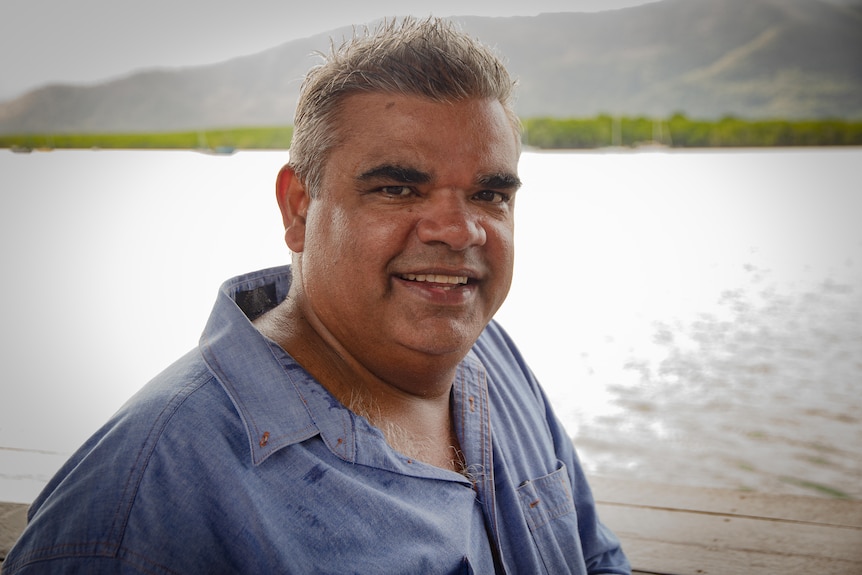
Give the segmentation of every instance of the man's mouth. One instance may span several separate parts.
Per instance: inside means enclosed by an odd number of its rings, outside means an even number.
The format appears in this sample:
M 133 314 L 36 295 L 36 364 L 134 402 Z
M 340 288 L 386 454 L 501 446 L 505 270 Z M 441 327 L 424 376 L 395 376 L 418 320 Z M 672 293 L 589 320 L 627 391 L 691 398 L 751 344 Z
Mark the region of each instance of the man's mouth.
M 400 277 L 404 280 L 416 282 L 424 282 L 437 284 L 460 285 L 466 285 L 468 282 L 468 276 L 456 276 L 433 274 L 401 274 Z

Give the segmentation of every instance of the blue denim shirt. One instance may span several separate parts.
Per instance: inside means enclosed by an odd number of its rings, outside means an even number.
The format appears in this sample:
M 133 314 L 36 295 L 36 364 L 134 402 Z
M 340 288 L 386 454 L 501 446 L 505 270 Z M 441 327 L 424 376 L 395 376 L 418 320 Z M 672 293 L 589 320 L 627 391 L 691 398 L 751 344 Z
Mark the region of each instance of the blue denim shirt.
M 539 386 L 506 334 L 492 322 L 458 369 L 452 392 L 454 420 L 471 478 L 410 459 L 390 448 L 379 430 L 344 407 L 277 345 L 261 336 L 249 319 L 285 298 L 291 277 L 288 266 L 242 276 L 223 284 L 198 348 L 186 355 L 144 387 L 68 461 L 31 506 L 29 525 L 5 561 L 3 574 L 56 573 L 218 574 L 403 573 L 629 573 L 629 566 L 614 535 L 598 521 L 592 496 L 569 438 L 553 414 Z

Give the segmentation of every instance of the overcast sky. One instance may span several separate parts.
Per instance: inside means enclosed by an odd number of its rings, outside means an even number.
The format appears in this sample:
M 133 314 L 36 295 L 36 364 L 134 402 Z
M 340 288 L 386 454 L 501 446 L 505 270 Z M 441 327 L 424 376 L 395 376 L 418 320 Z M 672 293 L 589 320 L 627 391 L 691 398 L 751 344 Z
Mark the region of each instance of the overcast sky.
M 544 12 L 591 11 L 628 7 L 657 0 L 436 0 L 432 2 L 417 0 L 319 0 L 301 3 L 291 0 L 145 0 L 1 0 L 0 5 L 0 100 L 8 100 L 29 90 L 50 83 L 90 83 L 112 78 L 145 68 L 186 66 L 212 63 L 265 50 L 289 40 L 309 36 L 345 25 L 365 23 L 381 17 L 412 15 L 458 16 L 465 15 L 499 16 L 532 15 Z

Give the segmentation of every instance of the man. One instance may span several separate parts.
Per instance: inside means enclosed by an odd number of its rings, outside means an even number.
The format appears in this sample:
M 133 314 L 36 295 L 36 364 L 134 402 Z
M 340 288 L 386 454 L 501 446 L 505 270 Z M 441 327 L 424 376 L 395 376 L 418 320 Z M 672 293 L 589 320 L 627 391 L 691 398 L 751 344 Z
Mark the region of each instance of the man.
M 518 186 L 519 130 L 511 105 L 512 80 L 493 54 L 443 21 L 390 23 L 333 51 L 327 62 L 310 72 L 299 100 L 289 164 L 278 173 L 276 190 L 293 266 L 256 272 L 224 284 L 199 346 L 147 385 L 62 468 L 31 507 L 30 524 L 4 565 L 7 575 L 30 573 L 629 573 L 629 567 L 616 539 L 598 520 L 590 491 L 572 446 L 520 354 L 492 317 L 506 296 L 512 276 L 514 200 Z

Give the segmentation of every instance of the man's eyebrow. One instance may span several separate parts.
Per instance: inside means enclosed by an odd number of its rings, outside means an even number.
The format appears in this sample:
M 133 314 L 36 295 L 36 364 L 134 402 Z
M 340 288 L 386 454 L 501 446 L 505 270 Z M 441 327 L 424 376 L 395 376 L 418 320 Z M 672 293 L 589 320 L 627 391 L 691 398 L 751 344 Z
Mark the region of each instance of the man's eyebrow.
M 521 180 L 513 174 L 507 173 L 500 173 L 498 174 L 489 174 L 481 176 L 476 180 L 479 186 L 491 189 L 507 189 L 516 190 L 520 188 L 522 184 Z
M 424 184 L 432 181 L 431 174 L 418 169 L 403 166 L 384 164 L 373 168 L 364 172 L 358 176 L 358 181 L 365 181 L 380 179 L 401 183 Z M 516 190 L 521 187 L 522 182 L 516 175 L 509 173 L 492 173 L 478 176 L 475 183 L 480 187 L 491 189 L 510 190 Z
M 375 167 L 359 175 L 358 180 L 365 181 L 376 179 L 383 179 L 403 183 L 414 183 L 419 184 L 431 182 L 431 175 L 418 169 L 388 164 Z

